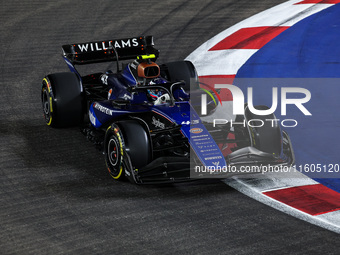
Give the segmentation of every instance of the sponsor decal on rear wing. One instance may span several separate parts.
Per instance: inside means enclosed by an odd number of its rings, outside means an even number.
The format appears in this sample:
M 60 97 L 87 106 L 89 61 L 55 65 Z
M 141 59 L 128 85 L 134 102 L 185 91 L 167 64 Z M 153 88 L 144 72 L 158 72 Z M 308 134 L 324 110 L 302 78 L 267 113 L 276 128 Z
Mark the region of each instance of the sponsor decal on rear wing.
M 81 43 L 66 45 L 62 45 L 63 52 L 63 56 L 73 64 L 79 64 L 77 65 L 108 61 L 117 60 L 117 55 L 119 60 L 133 59 L 140 55 L 155 54 L 156 59 L 159 55 L 159 51 L 153 47 L 153 36 L 140 36 L 138 37 L 101 41 Z

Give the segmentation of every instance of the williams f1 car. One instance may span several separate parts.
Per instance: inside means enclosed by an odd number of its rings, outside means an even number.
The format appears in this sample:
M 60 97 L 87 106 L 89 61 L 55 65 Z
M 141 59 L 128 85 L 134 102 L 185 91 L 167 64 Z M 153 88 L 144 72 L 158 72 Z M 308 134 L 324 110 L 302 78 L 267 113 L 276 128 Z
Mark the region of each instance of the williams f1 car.
M 193 165 L 205 166 L 234 167 L 269 164 L 274 165 L 290 165 L 294 163 L 294 155 L 288 134 L 278 126 L 248 127 L 214 126 L 201 120 L 199 112 L 200 105 L 193 98 L 200 98 L 202 93 L 195 68 L 190 61 L 169 62 L 161 65 L 155 64 L 160 52 L 154 47 L 153 36 L 142 36 L 132 38 L 62 45 L 62 55 L 71 72 L 49 74 L 42 81 L 41 97 L 45 122 L 52 127 L 62 128 L 80 126 L 84 134 L 103 151 L 107 168 L 111 176 L 115 179 L 127 178 L 134 183 L 163 183 L 190 180 Z M 109 70 L 81 76 L 75 66 L 91 64 L 100 62 L 111 62 L 110 65 L 115 65 L 114 72 Z M 273 118 L 275 116 L 254 116 L 246 107 L 244 116 L 237 116 L 238 120 Z M 213 97 L 207 104 L 208 114 L 213 112 L 217 108 Z M 229 143 L 234 145 L 227 155 L 222 151 Z

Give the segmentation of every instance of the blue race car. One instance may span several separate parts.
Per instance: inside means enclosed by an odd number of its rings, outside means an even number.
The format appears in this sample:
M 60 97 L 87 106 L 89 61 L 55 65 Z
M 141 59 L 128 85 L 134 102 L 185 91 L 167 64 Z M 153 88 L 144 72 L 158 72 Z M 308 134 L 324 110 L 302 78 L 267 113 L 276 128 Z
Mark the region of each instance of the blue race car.
M 199 114 L 200 100 L 193 100 L 200 98 L 203 91 L 199 89 L 199 82 L 195 68 L 191 62 L 187 61 L 172 62 L 159 65 L 155 63 L 160 51 L 154 49 L 153 36 L 142 36 L 132 38 L 63 45 L 63 57 L 72 72 L 50 74 L 43 78 L 41 96 L 46 125 L 59 128 L 80 126 L 84 134 L 104 152 L 106 165 L 111 176 L 115 179 L 127 178 L 134 183 L 166 183 L 193 179 L 193 165 L 222 167 L 267 164 L 288 166 L 294 163 L 294 156 L 289 136 L 277 126 L 257 128 L 243 127 L 230 128 L 226 125 L 215 127 L 202 121 Z M 100 62 L 116 62 L 115 72 L 108 70 L 83 76 L 76 69 L 75 65 L 85 65 Z M 227 155 L 220 150 L 228 144 L 235 144 L 233 150 Z M 249 118 L 264 118 L 269 116 L 252 116 L 247 110 L 245 116 L 238 116 L 241 120 Z M 212 113 L 216 107 L 212 99 L 207 105 L 208 112 Z M 228 134 L 233 134 L 234 139 L 230 139 Z

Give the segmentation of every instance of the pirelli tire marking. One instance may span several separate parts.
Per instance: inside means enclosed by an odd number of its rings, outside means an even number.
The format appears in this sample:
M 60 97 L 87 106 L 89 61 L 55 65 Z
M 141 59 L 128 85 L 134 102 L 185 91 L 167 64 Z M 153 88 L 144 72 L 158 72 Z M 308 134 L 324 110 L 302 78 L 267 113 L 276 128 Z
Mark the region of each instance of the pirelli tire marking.
M 108 136 L 105 153 L 106 153 L 106 165 L 109 172 L 111 176 L 115 179 L 119 179 L 124 176 L 122 176 L 122 175 L 124 168 L 123 164 L 124 150 L 124 143 L 118 126 L 113 124 L 114 125 L 109 126 L 106 132 Z
M 42 91 L 42 95 L 43 111 L 46 124 L 50 126 L 52 122 L 53 106 L 52 99 L 53 101 L 53 93 L 51 89 L 50 82 L 46 79 L 48 78 L 44 78 L 43 81 Z

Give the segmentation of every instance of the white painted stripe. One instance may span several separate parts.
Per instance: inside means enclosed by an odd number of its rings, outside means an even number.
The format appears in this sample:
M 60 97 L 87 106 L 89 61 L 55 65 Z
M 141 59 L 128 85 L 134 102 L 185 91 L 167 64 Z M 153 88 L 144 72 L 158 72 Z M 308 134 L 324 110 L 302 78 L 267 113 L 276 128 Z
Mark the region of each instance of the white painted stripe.
M 283 173 L 277 173 L 269 172 L 261 175 L 257 174 L 237 176 L 233 178 L 246 187 L 247 187 L 261 193 L 270 191 L 277 190 L 294 187 L 298 186 L 302 186 L 318 184 L 319 183 L 313 180 L 299 172 L 293 172 L 287 173 L 281 172 Z
M 269 172 L 262 175 L 256 175 L 250 176 L 253 178 L 243 178 L 246 176 L 235 177 L 237 180 L 247 186 L 257 190 L 259 192 L 264 192 L 292 187 L 310 185 L 317 184 L 319 183 L 313 180 L 299 172 L 294 172 L 292 169 L 292 172 L 286 173 L 277 173 Z
M 324 214 L 323 214 L 316 216 L 318 220 L 322 220 L 320 221 L 330 223 L 335 227 L 338 227 L 339 229 L 340 223 L 340 212 L 339 210 L 337 211 L 331 212 Z
M 252 17 L 245 22 L 245 27 L 274 26 L 292 26 L 298 22 L 311 15 L 329 7 L 333 5 L 329 4 L 324 4 L 320 5 L 310 4 L 301 4 L 297 5 L 287 4 L 288 5 L 282 4 L 282 7 L 278 8 L 276 7 L 272 8 L 270 12 L 261 13 Z
M 258 50 L 237 50 L 233 49 L 230 50 L 209 51 L 200 56 L 194 57 L 189 60 L 193 62 L 197 70 L 198 76 L 212 75 L 236 74 L 237 70 Z

